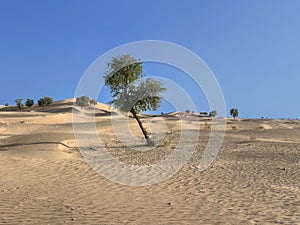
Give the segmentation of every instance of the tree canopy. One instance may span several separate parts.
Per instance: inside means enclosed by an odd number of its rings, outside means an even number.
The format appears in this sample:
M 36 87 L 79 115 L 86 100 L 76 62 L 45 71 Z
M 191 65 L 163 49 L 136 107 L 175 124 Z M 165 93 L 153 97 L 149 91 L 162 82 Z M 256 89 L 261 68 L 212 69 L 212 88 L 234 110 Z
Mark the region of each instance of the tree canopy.
M 97 101 L 93 99 L 91 99 L 87 96 L 80 96 L 82 97 L 77 97 L 76 100 L 76 105 L 80 106 L 81 108 L 86 107 L 92 105 L 96 105 L 97 103 Z
M 230 109 L 230 115 L 235 119 L 237 116 L 238 118 L 239 113 L 237 108 L 234 108 Z

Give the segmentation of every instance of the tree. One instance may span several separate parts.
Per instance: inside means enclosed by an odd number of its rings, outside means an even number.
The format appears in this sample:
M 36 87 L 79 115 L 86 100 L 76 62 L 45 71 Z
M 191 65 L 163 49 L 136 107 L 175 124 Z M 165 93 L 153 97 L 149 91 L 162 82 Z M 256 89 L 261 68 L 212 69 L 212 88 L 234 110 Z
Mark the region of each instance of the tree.
M 90 101 L 89 97 L 85 96 L 81 96 L 81 97 L 76 98 L 76 104 L 81 107 L 81 108 L 86 107 L 89 105 L 89 101 Z
M 6 107 L 9 106 L 9 103 L 6 103 L 5 105 Z
M 44 98 L 40 98 L 38 101 L 38 103 L 39 107 L 43 107 L 46 106 L 46 102 L 45 102 Z
M 47 106 L 51 104 L 53 104 L 54 101 L 53 100 L 51 97 L 45 96 L 44 99 L 46 103 L 46 107 Z
M 21 98 L 17 99 L 15 101 L 19 111 L 22 111 L 24 106 L 22 102 L 23 99 Z
M 89 104 L 94 106 L 97 105 L 97 101 L 93 99 L 90 99 L 89 103 L 91 103 Z
M 207 116 L 208 114 L 208 112 L 200 112 L 200 115 Z
M 215 117 L 217 115 L 217 111 L 215 110 L 214 110 L 209 113 L 209 117 Z
M 116 108 L 125 113 L 131 113 L 136 120 L 147 142 L 147 145 L 154 145 L 153 139 L 151 141 L 150 135 L 143 126 L 142 122 L 137 114 L 149 110 L 156 110 L 160 106 L 162 97 L 161 93 L 167 89 L 162 87 L 162 83 L 154 80 L 150 78 L 142 79 L 144 77 L 142 65 L 141 61 L 128 54 L 126 54 L 118 57 L 113 57 L 108 64 L 108 71 L 104 74 L 105 84 L 110 88 L 110 92 L 113 99 L 110 103 Z
M 80 96 L 82 97 L 77 97 L 76 100 L 76 105 L 80 106 L 81 108 L 86 107 L 90 105 L 91 105 L 95 106 L 97 103 L 97 101 L 93 99 L 91 99 L 87 96 Z
M 235 119 L 237 116 L 238 118 L 239 113 L 237 108 L 231 108 L 230 111 L 230 115 Z
M 45 96 L 44 98 L 40 98 L 38 101 L 39 108 L 40 107 L 44 107 L 49 105 L 53 103 L 53 99 L 51 97 Z
M 30 108 L 34 105 L 34 100 L 30 99 L 27 99 L 25 103 L 26 106 Z

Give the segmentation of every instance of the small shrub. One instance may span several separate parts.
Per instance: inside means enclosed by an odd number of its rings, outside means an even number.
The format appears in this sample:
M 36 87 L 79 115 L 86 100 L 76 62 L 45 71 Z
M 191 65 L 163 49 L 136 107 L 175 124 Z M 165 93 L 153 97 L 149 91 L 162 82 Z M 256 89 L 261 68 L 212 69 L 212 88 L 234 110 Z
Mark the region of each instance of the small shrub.
M 215 117 L 217 115 L 217 111 L 215 110 L 214 110 L 210 112 L 209 117 Z
M 6 103 L 5 105 L 6 107 L 11 105 L 8 104 L 10 103 Z
M 22 111 L 24 106 L 22 102 L 23 99 L 21 98 L 17 99 L 15 101 L 19 111 Z
M 76 104 L 82 108 L 85 107 L 89 106 L 89 101 L 90 101 L 89 97 L 85 96 L 81 96 L 81 97 L 76 98 Z
M 187 114 L 190 114 L 192 112 L 189 110 L 185 110 L 186 115 Z
M 93 99 L 90 99 L 90 104 L 94 106 L 97 105 L 97 101 Z
M 51 97 L 45 96 L 44 98 L 40 98 L 38 101 L 39 108 L 40 107 L 44 107 L 49 105 L 53 103 L 53 99 Z
M 230 108 L 230 113 L 233 118 L 235 119 L 237 116 L 238 118 L 239 112 L 237 108 L 232 108 L 231 110 Z
M 46 104 L 44 98 L 40 98 L 38 101 L 39 108 L 40 107 L 44 107 Z
M 77 98 L 76 99 L 76 105 L 80 106 L 81 108 L 86 107 L 90 105 L 91 105 L 95 106 L 97 103 L 97 101 L 89 98 L 88 96 L 82 96 Z
M 30 108 L 34 105 L 34 100 L 32 99 L 27 99 L 25 103 L 26 106 Z
M 47 96 L 44 97 L 46 103 L 46 107 L 47 106 L 53 103 L 54 102 L 52 98 Z

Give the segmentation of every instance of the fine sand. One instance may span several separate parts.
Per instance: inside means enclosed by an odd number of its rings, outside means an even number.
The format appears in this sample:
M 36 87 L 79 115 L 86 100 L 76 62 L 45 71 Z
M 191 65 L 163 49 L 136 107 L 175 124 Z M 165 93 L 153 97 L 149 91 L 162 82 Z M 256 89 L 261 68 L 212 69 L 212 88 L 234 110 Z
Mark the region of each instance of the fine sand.
M 206 118 L 198 118 L 190 122 L 189 133 L 200 127 L 200 136 L 196 150 L 191 159 L 181 170 L 169 179 L 152 185 L 144 186 L 129 186 L 116 183 L 102 176 L 92 169 L 82 156 L 77 146 L 72 127 L 72 109 L 77 117 L 82 119 L 82 126 L 87 125 L 94 112 L 92 109 L 81 109 L 73 106 L 74 99 L 66 99 L 43 109 L 35 107 L 30 111 L 18 112 L 12 107 L 0 107 L 0 224 L 300 224 L 300 120 L 227 119 L 226 133 L 222 147 L 215 161 L 207 170 L 200 172 L 198 167 L 209 137 L 212 121 Z M 147 128 L 152 130 L 154 140 L 160 144 L 151 151 L 136 151 L 120 125 L 123 117 L 108 106 L 100 103 L 95 108 L 95 120 L 98 133 L 110 154 L 124 163 L 140 166 L 154 164 L 166 158 L 175 148 L 179 138 L 180 121 L 185 119 L 177 113 L 153 117 L 149 116 L 142 116 L 142 120 Z M 129 118 L 128 122 L 135 137 L 135 143 L 142 149 L 143 137 L 134 118 Z M 114 131 L 111 121 L 112 116 L 120 126 L 118 131 Z M 129 182 L 138 177 L 130 177 L 126 179 Z M 186 145 L 192 141 L 185 138 Z M 119 132 L 120 137 L 114 133 Z M 120 141 L 124 135 L 124 141 Z M 118 171 L 107 171 L 113 173 Z

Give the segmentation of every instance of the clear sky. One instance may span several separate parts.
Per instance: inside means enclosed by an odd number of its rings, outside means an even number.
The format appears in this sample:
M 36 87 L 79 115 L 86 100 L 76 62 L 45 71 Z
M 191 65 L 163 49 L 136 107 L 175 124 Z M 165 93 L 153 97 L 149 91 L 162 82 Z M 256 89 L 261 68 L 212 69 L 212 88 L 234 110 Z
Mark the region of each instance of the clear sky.
M 276 118 L 287 117 L 293 118 L 300 117 L 299 93 L 300 77 L 300 0 L 235 0 L 222 1 L 212 0 L 179 1 L 173 0 L 156 1 L 136 0 L 106 0 L 90 1 L 62 0 L 24 0 L 0 0 L 0 71 L 1 77 L 0 104 L 13 103 L 16 98 L 30 98 L 37 99 L 46 95 L 51 96 L 56 100 L 73 97 L 77 84 L 87 67 L 97 58 L 112 48 L 125 43 L 142 40 L 161 40 L 173 42 L 188 48 L 200 56 L 208 65 L 214 73 L 222 88 L 228 110 L 232 107 L 239 107 L 241 117 L 259 117 L 263 116 Z M 147 74 L 152 72 L 150 66 L 147 70 Z M 203 111 L 207 106 L 203 102 Z

